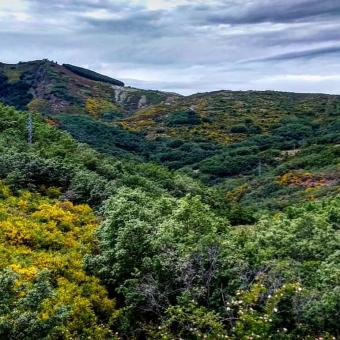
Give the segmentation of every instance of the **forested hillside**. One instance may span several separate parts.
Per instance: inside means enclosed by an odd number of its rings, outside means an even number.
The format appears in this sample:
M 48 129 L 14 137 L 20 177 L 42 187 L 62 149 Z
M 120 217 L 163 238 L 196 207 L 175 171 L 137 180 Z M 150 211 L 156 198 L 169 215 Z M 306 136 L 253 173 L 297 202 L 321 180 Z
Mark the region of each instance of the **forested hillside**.
M 0 339 L 281 339 L 336 339 L 340 337 L 340 217 L 339 176 L 340 96 L 270 92 L 237 92 L 223 91 L 183 97 L 178 95 L 120 87 L 101 75 L 44 61 L 0 66 L 0 144 Z M 33 142 L 28 142 L 28 117 L 32 114 Z
M 156 162 L 171 169 L 178 170 L 202 181 L 208 185 L 218 185 L 229 195 L 234 194 L 243 205 L 257 209 L 280 209 L 291 204 L 312 197 L 332 196 L 338 192 L 339 174 L 339 159 L 340 123 L 339 119 L 340 97 L 336 96 L 265 92 L 229 92 L 222 92 L 179 98 L 170 104 L 166 103 L 153 106 L 137 111 L 130 117 L 110 123 L 83 115 L 61 115 L 54 117 L 55 123 L 72 134 L 79 141 L 88 143 L 97 150 L 116 156 L 138 158 L 143 160 Z
M 167 170 L 163 167 L 135 159 L 128 160 L 98 153 L 84 144 L 79 144 L 68 135 L 45 123 L 39 115 L 34 115 L 34 143 L 27 145 L 26 114 L 1 105 L 1 214 L 1 305 L 0 331 L 3 338 L 22 339 L 35 337 L 62 338 L 170 338 L 247 338 L 252 337 L 301 338 L 320 336 L 331 338 L 338 336 L 339 302 L 338 282 L 340 273 L 339 263 L 339 200 L 334 197 L 299 204 L 273 216 L 267 213 L 249 225 L 237 225 L 238 219 L 253 219 L 248 212 L 218 188 L 208 187 L 184 174 Z M 96 211 L 96 217 L 87 203 Z

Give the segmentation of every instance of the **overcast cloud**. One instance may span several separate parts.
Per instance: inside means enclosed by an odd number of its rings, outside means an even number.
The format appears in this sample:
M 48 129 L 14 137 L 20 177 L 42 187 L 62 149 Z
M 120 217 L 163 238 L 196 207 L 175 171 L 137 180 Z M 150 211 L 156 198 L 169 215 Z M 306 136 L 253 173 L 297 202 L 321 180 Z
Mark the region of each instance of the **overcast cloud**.
M 125 81 L 126 85 L 179 92 L 185 94 L 222 89 L 243 90 L 279 90 L 301 92 L 311 92 L 340 93 L 340 0 L 155 0 L 0 0 L 0 38 L 1 44 L 0 61 L 10 63 L 46 58 L 62 63 L 70 63 L 89 68 Z

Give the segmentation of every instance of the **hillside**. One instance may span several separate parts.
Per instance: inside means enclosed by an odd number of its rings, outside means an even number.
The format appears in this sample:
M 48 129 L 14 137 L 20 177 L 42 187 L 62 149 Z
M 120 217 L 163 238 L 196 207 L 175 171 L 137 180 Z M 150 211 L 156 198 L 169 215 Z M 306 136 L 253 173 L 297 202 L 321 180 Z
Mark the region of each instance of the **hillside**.
M 80 115 L 62 115 L 57 118 L 57 123 L 79 140 L 90 145 L 100 151 L 118 156 L 136 158 L 159 163 L 175 170 L 179 170 L 210 185 L 216 185 L 226 192 L 234 192 L 238 200 L 255 209 L 263 208 L 280 209 L 292 203 L 315 197 L 331 196 L 339 192 L 340 126 L 339 116 L 340 104 L 340 96 L 270 92 L 237 92 L 224 91 L 178 98 L 169 103 L 164 103 L 138 110 L 129 117 L 110 123 Z
M 81 339 L 144 338 L 189 339 L 212 338 L 247 339 L 254 336 L 258 338 L 301 339 L 320 337 L 331 339 L 339 335 L 339 294 L 338 289 L 339 269 L 339 201 L 335 196 L 289 206 L 286 211 L 276 215 L 262 214 L 258 222 L 250 219 L 249 212 L 216 188 L 211 188 L 179 172 L 170 171 L 159 165 L 109 156 L 96 152 L 87 145 L 78 143 L 67 134 L 48 124 L 37 114 L 33 116 L 34 142 L 28 145 L 26 126 L 28 114 L 0 105 L 0 251 L 0 337 L 8 339 Z M 238 224 L 247 220 L 249 225 Z
M 317 94 L 303 94 L 268 91 L 261 92 L 257 91 L 217 91 L 176 98 L 170 103 L 162 103 L 138 110 L 134 115 L 124 120 L 123 124 L 128 128 L 140 131 L 145 131 L 150 139 L 158 136 L 173 137 L 180 137 L 188 139 L 199 137 L 224 144 L 229 144 L 233 142 L 242 140 L 250 135 L 259 134 L 265 134 L 281 123 L 282 119 L 288 116 L 295 116 L 299 118 L 309 118 L 320 124 L 331 117 L 337 117 L 340 113 L 340 96 Z
M 5 104 L 12 105 L 19 109 L 25 109 L 29 107 L 44 114 L 79 113 L 94 115 L 109 120 L 128 115 L 140 108 L 172 98 L 175 94 L 169 94 L 157 91 L 147 91 L 124 86 L 122 82 L 94 72 L 71 65 L 62 65 L 46 60 L 39 60 L 30 62 L 22 62 L 14 65 L 0 63 L 0 98 Z
M 311 197 L 331 196 L 338 192 L 339 176 L 340 96 L 317 94 L 300 94 L 268 91 L 264 92 L 250 91 L 239 92 L 221 91 L 184 96 L 154 91 L 148 91 L 119 86 L 124 84 L 114 79 L 71 65 L 61 65 L 44 60 L 13 65 L 0 64 L 0 74 L 2 81 L 0 88 L 0 97 L 7 104 L 42 114 L 48 122 L 65 130 L 82 143 L 86 143 L 101 152 L 125 159 L 140 161 L 153 161 L 174 170 L 178 170 L 209 185 L 215 185 L 228 194 L 234 193 L 235 198 L 250 208 L 275 210 Z
M 339 249 L 340 211 L 340 96 L 250 91 L 243 92 L 221 91 L 187 96 L 129 88 L 115 79 L 71 65 L 61 65 L 44 60 L 13 65 L 0 65 L 0 339 L 233 339 L 336 339 L 340 337 Z M 28 142 L 28 118 L 32 115 L 33 143 Z

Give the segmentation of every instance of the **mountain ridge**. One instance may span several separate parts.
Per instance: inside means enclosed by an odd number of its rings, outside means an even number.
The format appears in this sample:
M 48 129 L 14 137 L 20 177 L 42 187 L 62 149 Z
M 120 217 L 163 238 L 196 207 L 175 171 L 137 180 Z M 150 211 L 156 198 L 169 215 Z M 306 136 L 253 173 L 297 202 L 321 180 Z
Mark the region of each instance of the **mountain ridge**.
M 36 108 L 47 111 L 47 105 L 52 113 L 57 113 L 64 112 L 71 113 L 76 111 L 86 113 L 86 100 L 93 98 L 100 98 L 102 101 L 99 106 L 110 106 L 110 104 L 119 105 L 116 109 L 122 111 L 123 115 L 128 115 L 132 112 L 144 106 L 162 101 L 175 96 L 175 94 L 150 90 L 144 90 L 121 86 L 123 83 L 107 76 L 100 75 L 96 72 L 76 67 L 78 74 L 74 73 L 67 64 L 61 65 L 46 59 L 27 62 L 20 62 L 16 64 L 0 64 L 0 85 L 2 88 L 16 85 L 20 87 L 22 96 L 27 96 L 27 99 L 11 98 L 10 94 L 0 97 L 7 104 L 12 105 L 20 109 L 26 108 L 30 101 L 35 99 L 40 101 Z M 100 81 L 87 78 L 89 77 L 95 77 L 102 80 Z M 79 69 L 83 70 L 82 77 L 79 73 Z M 108 80 L 115 84 L 106 83 Z
M 0 62 L 0 75 L 8 78 L 7 80 L 12 84 L 21 80 L 31 86 L 28 92 L 34 97 L 31 99 L 46 99 L 51 92 L 50 88 L 43 87 L 40 90 L 37 83 L 44 82 L 50 87 L 56 86 L 54 97 L 62 97 L 63 87 L 72 93 L 72 84 L 65 82 L 65 76 L 71 78 L 79 87 L 86 86 L 75 94 L 79 97 L 103 97 L 116 104 L 121 104 L 123 110 L 127 110 L 129 114 L 151 105 L 170 102 L 174 99 L 180 100 L 184 98 L 188 100 L 200 97 L 231 94 L 275 94 L 301 96 L 323 96 L 331 98 L 336 98 L 340 96 L 336 94 L 315 93 L 301 92 L 300 93 L 287 91 L 267 90 L 260 91 L 256 90 L 239 90 L 237 91 L 224 89 L 205 92 L 199 92 L 189 95 L 182 95 L 177 93 L 155 90 L 146 90 L 127 86 L 119 80 L 98 73 L 89 69 L 69 64 L 61 64 L 45 59 L 8 64 Z M 71 98 L 59 98 L 62 104 L 54 111 L 65 109 Z M 99 84 L 108 84 L 111 80 L 114 92 L 107 86 L 100 88 Z M 50 77 L 45 76 L 52 69 L 54 75 Z M 101 93 L 104 90 L 110 92 L 109 95 Z M 29 80 L 25 73 L 30 73 L 31 77 Z M 20 108 L 26 105 L 21 103 Z M 53 83 L 56 79 L 58 84 Z M 89 92 L 85 95 L 82 92 Z M 114 98 L 110 97 L 111 94 Z
M 217 186 L 226 192 L 238 192 L 237 198 L 241 203 L 254 208 L 260 205 L 264 208 L 281 209 L 293 200 L 298 201 L 310 196 L 310 190 L 316 196 L 327 195 L 332 196 L 337 189 L 340 179 L 337 174 L 339 151 L 337 144 L 340 140 L 340 96 L 324 94 L 309 94 L 273 91 L 234 91 L 226 90 L 182 96 L 171 93 L 122 87 L 84 78 L 53 62 L 44 60 L 0 66 L 0 100 L 4 98 L 5 104 L 17 104 L 17 108 L 39 113 L 48 122 L 68 132 L 78 141 L 88 144 L 98 151 L 124 159 L 133 159 L 146 162 L 154 162 L 201 180 L 210 186 Z

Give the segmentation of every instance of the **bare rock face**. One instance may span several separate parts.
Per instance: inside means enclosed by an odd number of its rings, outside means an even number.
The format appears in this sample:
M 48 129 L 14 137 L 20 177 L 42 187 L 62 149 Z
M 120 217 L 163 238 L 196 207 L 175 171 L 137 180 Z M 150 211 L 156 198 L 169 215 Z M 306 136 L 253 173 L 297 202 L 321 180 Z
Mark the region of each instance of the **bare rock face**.
M 138 103 L 138 107 L 139 109 L 145 107 L 147 104 L 147 99 L 145 95 L 142 95 L 142 96 L 139 101 Z
M 131 87 L 127 87 L 111 86 L 114 93 L 114 97 L 115 103 L 123 107 L 126 111 L 127 115 L 130 115 L 139 110 L 151 105 L 159 104 L 165 102 L 170 101 L 174 98 L 181 97 L 176 94 L 157 91 L 149 90 L 143 90 Z

